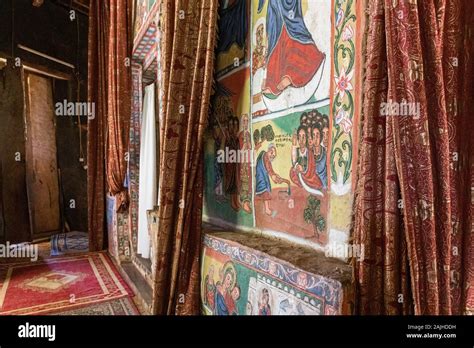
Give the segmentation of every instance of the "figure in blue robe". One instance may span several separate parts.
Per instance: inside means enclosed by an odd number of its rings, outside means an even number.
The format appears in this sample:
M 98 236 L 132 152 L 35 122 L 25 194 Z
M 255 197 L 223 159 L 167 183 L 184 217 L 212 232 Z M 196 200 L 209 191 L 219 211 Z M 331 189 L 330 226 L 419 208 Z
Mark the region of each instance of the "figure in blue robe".
M 327 162 L 327 154 L 326 150 L 322 145 L 321 148 L 319 158 L 316 158 L 316 173 L 319 177 L 321 181 L 322 182 L 323 188 L 327 188 L 327 165 L 326 160 Z
M 284 24 L 290 37 L 290 38 L 304 44 L 314 43 L 312 36 L 305 24 L 302 11 L 301 0 L 269 0 L 266 20 L 268 47 L 268 56 L 270 56 L 277 44 L 283 29 Z M 266 0 L 259 0 L 258 13 L 262 11 Z
M 271 193 L 271 186 L 269 174 L 264 161 L 264 156 L 266 153 L 266 151 L 262 151 L 259 155 L 257 159 L 256 170 L 256 193 L 257 195 L 261 195 L 265 193 Z
M 268 0 L 266 19 L 266 31 L 268 44 L 266 60 L 267 70 L 266 82 L 262 89 L 265 94 L 277 96 L 285 89 L 290 86 L 297 88 L 304 87 L 310 82 L 322 65 L 326 55 L 320 51 L 306 25 L 304 19 L 301 0 Z M 259 0 L 258 13 L 262 11 L 266 0 Z
M 228 310 L 224 296 L 218 291 L 216 291 L 215 304 L 215 315 L 229 315 L 229 310 Z
M 218 52 L 226 52 L 231 48 L 233 44 L 237 44 L 241 49 L 245 48 L 248 32 L 248 15 L 247 0 L 226 0 L 221 2 L 219 13 L 220 20 L 219 25 L 220 30 L 218 44 Z

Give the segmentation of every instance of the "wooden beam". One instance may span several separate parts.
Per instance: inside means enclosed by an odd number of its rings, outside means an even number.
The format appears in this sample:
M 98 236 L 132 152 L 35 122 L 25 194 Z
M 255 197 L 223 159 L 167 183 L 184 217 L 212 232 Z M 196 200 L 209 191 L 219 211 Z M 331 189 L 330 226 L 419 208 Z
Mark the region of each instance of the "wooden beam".
M 35 64 L 22 64 L 23 68 L 27 71 L 29 71 L 37 74 L 54 78 L 68 81 L 73 79 L 73 75 L 71 74 L 61 72 Z M 0 68 L 2 68 L 7 65 L 7 60 L 4 58 L 0 58 Z

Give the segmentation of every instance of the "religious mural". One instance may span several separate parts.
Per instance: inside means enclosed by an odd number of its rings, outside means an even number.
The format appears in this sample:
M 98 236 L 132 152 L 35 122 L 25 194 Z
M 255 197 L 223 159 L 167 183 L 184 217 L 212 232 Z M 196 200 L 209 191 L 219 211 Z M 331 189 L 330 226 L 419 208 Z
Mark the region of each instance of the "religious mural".
M 324 245 L 327 241 L 327 225 L 326 221 L 328 197 L 327 191 L 328 182 L 327 156 L 329 141 L 329 124 L 328 107 L 305 107 L 289 111 L 289 113 L 271 120 L 257 122 L 253 124 L 255 151 L 255 206 L 256 226 L 262 229 L 280 231 Z
M 352 175 L 356 158 L 357 128 L 360 96 L 355 93 L 360 71 L 356 51 L 360 46 L 356 24 L 357 9 L 354 0 L 290 0 L 226 1 L 222 0 L 220 42 L 218 46 L 216 91 L 209 123 L 209 132 L 205 155 L 206 181 L 204 219 L 225 226 L 263 231 L 316 247 L 323 248 L 332 243 L 344 243 L 348 241 L 353 191 Z
M 201 293 L 202 313 L 206 315 L 330 315 L 341 314 L 343 292 L 343 288 L 340 282 L 303 271 L 289 264 L 247 247 L 209 235 L 205 235 L 201 272 L 202 276 Z
M 205 176 L 206 182 L 204 196 L 204 215 L 212 217 L 236 226 L 254 226 L 253 209 L 252 152 L 250 105 L 250 69 L 248 59 L 248 33 L 250 1 L 246 0 L 227 0 L 221 2 L 219 26 L 226 29 L 220 31 L 217 49 L 217 75 L 216 90 L 211 102 L 211 114 L 209 121 L 208 134 L 205 149 Z
M 209 131 L 210 135 L 206 144 L 205 158 L 206 170 L 205 214 L 209 213 L 227 221 L 231 221 L 237 225 L 253 226 L 252 166 L 252 149 L 250 127 L 250 119 L 248 111 L 249 99 L 249 69 L 244 67 L 233 71 L 230 75 L 218 80 L 212 103 L 212 116 L 209 122 Z
M 238 67 L 245 64 L 248 60 L 248 54 L 249 50 L 248 43 L 248 38 L 250 11 L 249 0 L 226 0 L 221 2 L 219 10 L 219 27 L 226 30 L 220 30 L 217 51 L 217 61 L 216 65 L 217 75 L 221 76 Z
M 254 117 L 300 105 L 324 100 L 329 101 L 331 50 L 330 40 L 331 34 L 331 18 L 330 1 L 324 0 L 290 0 L 280 1 L 260 0 L 253 1 L 252 46 L 252 112 Z

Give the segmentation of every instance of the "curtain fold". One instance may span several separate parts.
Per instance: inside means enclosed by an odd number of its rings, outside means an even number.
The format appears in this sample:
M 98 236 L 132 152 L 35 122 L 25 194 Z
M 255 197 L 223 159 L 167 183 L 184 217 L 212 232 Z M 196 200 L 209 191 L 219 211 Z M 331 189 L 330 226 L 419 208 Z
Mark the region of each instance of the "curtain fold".
M 130 35 L 130 29 L 132 25 L 132 18 L 133 0 L 108 0 L 110 13 L 108 42 L 107 81 L 108 108 L 107 109 L 108 131 L 106 151 L 107 169 L 107 180 L 109 192 L 115 196 L 117 210 L 125 210 L 128 206 L 128 191 L 124 186 L 127 169 L 126 153 L 128 150 L 131 113 L 131 56 L 133 39 Z
M 468 154 L 462 165 L 466 168 L 459 184 L 464 194 L 462 198 L 465 203 L 460 205 L 460 210 L 461 218 L 458 227 L 465 231 L 471 231 L 471 233 L 465 233 L 459 237 L 463 246 L 462 250 L 464 271 L 460 280 L 462 296 L 461 306 L 461 310 L 465 314 L 474 315 L 474 286 L 472 286 L 474 278 L 474 195 L 474 124 L 472 116 L 472 110 L 474 110 L 474 98 L 472 98 L 474 87 L 474 45 L 472 44 L 474 39 L 474 2 L 468 2 L 465 7 L 461 11 L 465 18 L 464 35 L 464 40 L 461 44 L 465 54 L 460 62 L 462 69 L 460 73 L 461 86 L 460 95 L 462 100 L 459 104 L 461 112 L 463 116 L 459 126 L 461 131 L 458 139 L 462 139 L 460 147 L 462 151 Z
M 131 6 L 129 0 L 111 0 L 107 1 L 90 0 L 88 63 L 88 103 L 95 103 L 95 116 L 88 119 L 88 143 L 87 147 L 88 183 L 88 227 L 91 251 L 102 250 L 105 246 L 105 201 L 106 193 L 110 192 L 116 196 L 118 209 L 123 208 L 127 201 L 126 191 L 123 186 L 126 172 L 126 159 L 125 155 L 128 144 L 128 136 L 131 107 L 131 79 L 130 64 L 126 64 L 126 58 L 130 58 L 131 42 L 129 26 Z
M 462 244 L 472 233 L 472 227 L 463 222 L 470 219 L 470 212 L 461 208 L 471 203 L 461 184 L 467 180 L 469 173 L 469 136 L 463 138 L 468 110 L 459 108 L 467 94 L 472 92 L 472 85 L 462 92 L 463 85 L 462 78 L 472 69 L 467 62 L 469 55 L 464 48 L 465 20 L 463 13 L 471 4 L 465 0 L 448 0 L 404 1 L 381 0 L 369 2 L 370 26 L 367 50 L 363 132 L 359 168 L 359 181 L 356 195 L 354 225 L 354 243 L 362 243 L 369 252 L 363 262 L 355 263 L 354 272 L 358 292 L 359 312 L 363 314 L 409 314 L 412 300 L 415 314 L 461 314 L 467 310 L 467 298 L 462 289 L 468 288 L 472 278 L 465 253 L 473 253 Z M 383 102 L 399 105 L 406 103 L 414 106 L 411 115 L 380 116 L 380 109 Z M 407 257 L 409 261 L 409 272 L 404 272 Z
M 107 2 L 94 0 L 90 1 L 88 44 L 88 103 L 95 103 L 95 115 L 93 119 L 89 119 L 88 124 L 87 159 L 88 224 L 89 240 L 89 247 L 91 251 L 101 250 L 104 248 L 105 222 L 106 177 L 105 172 L 105 149 L 106 131 L 107 99 L 106 91 L 108 46 L 107 41 L 108 33 L 107 29 L 109 20 Z
M 407 251 L 399 205 L 400 201 L 400 187 L 395 162 L 395 147 L 392 127 L 387 117 L 380 116 L 380 106 L 388 99 L 387 48 L 385 36 L 385 0 L 368 1 L 368 13 L 369 21 L 367 39 L 366 69 L 364 83 L 364 96 L 362 128 L 354 220 L 354 244 L 364 245 L 364 262 L 355 263 L 356 289 L 359 298 L 357 311 L 361 314 L 387 314 L 394 315 L 410 313 L 410 283 L 409 285 Z
M 206 128 L 209 110 L 209 102 L 213 89 L 214 52 L 216 41 L 216 29 L 218 0 L 162 0 L 160 26 L 161 30 L 160 47 L 161 67 L 160 86 L 162 98 L 160 102 L 160 117 L 163 142 L 160 147 L 160 165 L 159 222 L 158 230 L 153 234 L 153 247 L 156 252 L 156 263 L 152 266 L 155 277 L 152 309 L 155 314 L 199 314 L 199 267 L 201 236 L 203 148 L 203 136 Z

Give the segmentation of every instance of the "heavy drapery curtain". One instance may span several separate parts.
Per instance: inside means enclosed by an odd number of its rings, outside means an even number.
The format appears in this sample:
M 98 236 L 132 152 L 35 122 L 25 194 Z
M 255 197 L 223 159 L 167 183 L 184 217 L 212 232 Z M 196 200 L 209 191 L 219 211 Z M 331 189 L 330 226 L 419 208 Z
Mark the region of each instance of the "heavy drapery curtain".
M 437 0 L 409 1 L 375 0 L 369 2 L 367 49 L 362 132 L 354 217 L 354 243 L 364 245 L 364 260 L 355 263 L 354 276 L 358 296 L 357 307 L 359 314 L 409 314 L 413 309 L 415 314 L 460 314 L 472 311 L 473 292 L 469 284 L 473 282 L 472 213 L 470 190 L 472 183 L 472 116 L 469 122 L 473 89 L 472 2 L 465 0 Z M 380 111 L 383 102 L 396 103 L 414 103 L 420 110 L 410 115 L 382 116 Z
M 156 253 L 156 263 L 153 270 L 156 276 L 153 297 L 153 313 L 158 314 L 199 314 L 199 260 L 201 240 L 202 190 L 203 182 L 203 135 L 207 124 L 210 97 L 213 89 L 213 76 L 218 0 L 162 0 L 160 25 L 161 33 L 160 45 L 161 67 L 160 87 L 162 95 L 160 117 L 163 142 L 160 147 L 160 159 L 159 226 L 153 237 L 153 246 Z
M 88 70 L 88 102 L 95 104 L 95 117 L 89 119 L 88 126 L 88 226 L 91 251 L 104 249 L 105 216 L 105 204 L 106 190 L 116 196 L 116 205 L 119 210 L 127 205 L 127 195 L 124 186 L 126 171 L 126 154 L 128 143 L 130 114 L 131 110 L 131 72 L 130 68 L 131 36 L 131 0 L 91 0 L 90 5 L 89 29 Z

